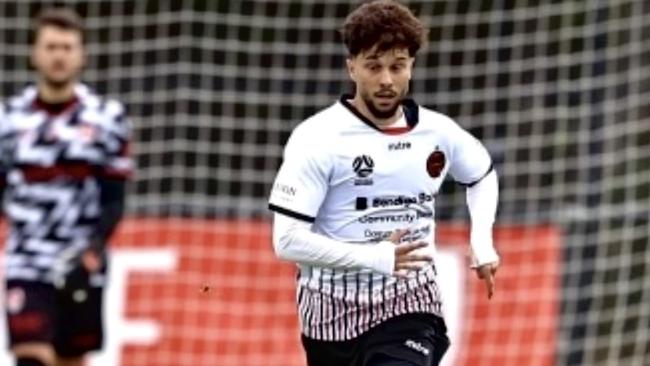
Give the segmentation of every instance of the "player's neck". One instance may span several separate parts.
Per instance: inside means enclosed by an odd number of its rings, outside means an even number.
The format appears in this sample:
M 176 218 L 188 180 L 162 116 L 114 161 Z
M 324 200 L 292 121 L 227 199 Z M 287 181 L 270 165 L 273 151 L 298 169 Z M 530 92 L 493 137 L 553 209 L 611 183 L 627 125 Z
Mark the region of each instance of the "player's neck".
M 51 104 L 64 103 L 71 100 L 75 98 L 75 90 L 74 92 L 75 83 L 73 82 L 68 83 L 62 86 L 55 86 L 50 84 L 45 81 L 40 80 L 37 87 L 38 91 L 38 99 L 43 102 Z
M 397 108 L 395 112 L 391 117 L 387 118 L 378 118 L 373 114 L 371 113 L 366 104 L 359 95 L 355 95 L 354 99 L 351 102 L 352 104 L 358 111 L 360 113 L 380 129 L 384 129 L 392 126 L 401 118 L 403 113 L 402 108 Z

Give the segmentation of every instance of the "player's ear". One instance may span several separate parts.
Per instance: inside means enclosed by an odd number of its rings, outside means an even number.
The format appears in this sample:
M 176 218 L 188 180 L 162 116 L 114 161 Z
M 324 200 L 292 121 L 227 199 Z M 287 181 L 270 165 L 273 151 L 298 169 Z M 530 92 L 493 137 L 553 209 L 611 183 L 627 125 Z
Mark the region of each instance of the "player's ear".
M 408 67 L 407 69 L 409 75 L 408 77 L 410 81 L 411 77 L 413 69 L 415 59 L 414 57 L 410 57 L 407 62 Z
M 355 64 L 355 58 L 352 57 L 354 56 L 348 56 L 346 59 L 346 64 L 349 76 L 351 80 L 356 81 L 356 77 L 355 72 L 356 71 Z
M 30 66 L 35 69 L 37 68 L 37 64 L 36 59 L 37 61 L 36 52 L 36 45 L 35 43 L 31 45 L 29 57 L 30 65 Z
M 81 64 L 82 68 L 85 68 L 87 65 L 88 59 L 88 55 L 86 51 L 85 47 L 82 46 L 82 59 Z

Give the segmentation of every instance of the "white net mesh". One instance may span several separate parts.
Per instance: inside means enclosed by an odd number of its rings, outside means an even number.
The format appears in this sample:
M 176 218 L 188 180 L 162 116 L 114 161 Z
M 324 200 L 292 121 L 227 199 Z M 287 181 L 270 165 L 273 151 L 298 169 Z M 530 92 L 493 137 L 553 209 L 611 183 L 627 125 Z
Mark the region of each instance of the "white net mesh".
M 266 197 L 290 130 L 302 119 L 333 102 L 340 93 L 351 90 L 344 68 L 345 52 L 336 31 L 354 4 L 349 1 L 203 1 L 0 1 L 0 96 L 7 97 L 34 79 L 28 68 L 29 19 L 42 5 L 65 4 L 75 7 L 87 19 L 89 63 L 83 79 L 99 92 L 125 101 L 135 124 L 134 152 L 139 166 L 128 203 L 130 216 L 115 243 L 119 260 L 116 267 L 141 271 L 116 281 L 116 293 L 126 292 L 122 309 L 108 308 L 120 319 L 152 318 L 159 325 L 126 323 L 109 324 L 114 339 L 108 352 L 120 353 L 123 365 L 302 365 L 293 301 L 291 265 L 279 265 L 270 251 Z M 499 224 L 504 228 L 497 245 L 504 249 L 504 269 L 496 299 L 489 304 L 469 297 L 461 311 L 467 315 L 459 341 L 474 356 L 458 356 L 455 364 L 488 365 L 646 365 L 650 360 L 650 262 L 648 212 L 650 202 L 650 107 L 650 24 L 650 3 L 644 0 L 572 1 L 509 0 L 437 0 L 408 2 L 430 29 L 430 44 L 417 58 L 411 94 L 419 103 L 448 114 L 487 144 L 502 182 Z M 437 205 L 440 222 L 465 222 L 463 191 L 448 183 Z M 133 249 L 161 259 L 161 263 L 126 263 Z M 442 241 L 463 241 L 447 231 Z

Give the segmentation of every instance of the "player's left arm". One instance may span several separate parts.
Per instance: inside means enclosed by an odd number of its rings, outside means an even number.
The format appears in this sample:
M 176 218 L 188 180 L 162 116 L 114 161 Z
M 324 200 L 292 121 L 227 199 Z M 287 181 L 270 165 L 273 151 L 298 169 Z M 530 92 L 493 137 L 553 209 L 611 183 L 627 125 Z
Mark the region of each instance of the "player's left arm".
M 87 269 L 92 270 L 97 270 L 102 266 L 101 257 L 105 251 L 107 243 L 124 215 L 127 186 L 127 182 L 132 173 L 133 162 L 130 154 L 131 132 L 131 125 L 122 105 L 114 101 L 109 101 L 105 108 L 107 115 L 107 132 L 106 157 L 104 163 L 100 168 L 97 174 L 97 180 L 100 191 L 100 205 L 101 215 L 90 241 L 89 249 L 82 259 Z
M 483 145 L 469 133 L 458 127 L 454 136 L 450 168 L 450 172 L 457 181 L 466 186 L 466 200 L 471 220 L 470 241 L 472 261 L 471 265 L 479 277 L 485 281 L 489 299 L 493 296 L 495 288 L 495 278 L 500 259 L 494 247 L 492 230 L 495 220 L 498 201 L 498 179 L 489 154 Z
M 472 268 L 476 269 L 477 276 L 485 281 L 488 293 L 488 299 L 493 296 L 495 288 L 495 282 L 494 278 L 499 265 L 499 257 L 494 247 L 492 230 L 494 223 L 496 214 L 498 198 L 498 179 L 495 171 L 492 169 L 487 174 L 474 184 L 467 186 L 466 195 L 466 200 L 471 219 L 470 242 L 472 250 Z

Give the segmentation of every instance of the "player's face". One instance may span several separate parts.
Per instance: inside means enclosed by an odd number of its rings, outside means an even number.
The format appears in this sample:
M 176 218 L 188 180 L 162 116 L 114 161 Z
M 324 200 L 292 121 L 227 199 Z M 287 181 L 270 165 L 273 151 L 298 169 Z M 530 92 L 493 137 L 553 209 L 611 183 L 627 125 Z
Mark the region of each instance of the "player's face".
M 402 100 L 408 92 L 414 58 L 410 57 L 407 49 L 393 49 L 383 52 L 377 52 L 374 48 L 368 51 L 363 52 L 352 58 L 348 59 L 348 70 L 352 79 L 355 83 L 357 96 L 361 98 L 369 111 L 375 118 L 386 119 L 394 116 Z
M 65 29 L 53 26 L 44 26 L 38 32 L 37 37 L 33 46 L 31 58 L 33 65 L 39 73 L 43 81 L 54 87 L 62 87 L 75 81 L 85 63 L 85 56 L 83 47 L 81 34 L 77 31 Z

